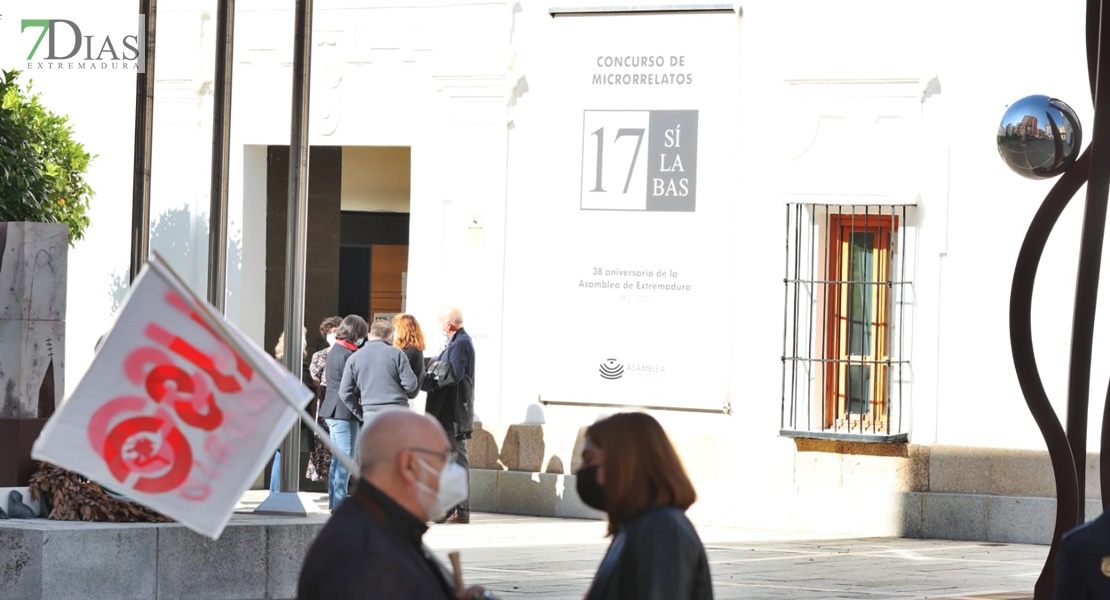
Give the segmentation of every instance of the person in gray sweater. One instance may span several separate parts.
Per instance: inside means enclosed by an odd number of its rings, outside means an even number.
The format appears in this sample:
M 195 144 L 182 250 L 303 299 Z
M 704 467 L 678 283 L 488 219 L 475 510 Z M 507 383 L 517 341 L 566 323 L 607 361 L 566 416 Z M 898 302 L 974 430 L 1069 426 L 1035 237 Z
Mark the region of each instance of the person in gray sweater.
M 356 416 L 365 423 L 367 415 L 387 407 L 396 406 L 409 407 L 408 400 L 414 398 L 419 391 L 419 382 L 403 352 L 391 344 L 394 326 L 387 320 L 376 320 L 370 325 L 367 342 L 351 356 L 345 365 L 339 389 L 339 396 L 345 405 L 360 408 Z

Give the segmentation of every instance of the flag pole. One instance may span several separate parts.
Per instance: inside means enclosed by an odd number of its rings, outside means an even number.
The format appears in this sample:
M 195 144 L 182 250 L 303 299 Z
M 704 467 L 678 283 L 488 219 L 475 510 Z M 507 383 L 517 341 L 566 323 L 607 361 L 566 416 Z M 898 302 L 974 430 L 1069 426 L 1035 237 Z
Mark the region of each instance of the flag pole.
M 337 447 L 330 438 L 330 435 L 311 417 L 301 408 L 297 407 L 295 403 L 290 399 L 283 395 L 279 395 L 298 415 L 303 423 L 309 427 L 318 438 L 327 446 L 333 457 L 336 457 L 348 470 L 353 476 L 359 474 L 359 466 L 355 460 Z
M 353 473 L 359 473 L 358 465 L 353 458 L 338 450 L 328 435 L 305 411 L 303 406 L 298 405 L 294 399 L 278 392 L 277 396 L 320 438 L 338 460 Z M 240 338 L 227 329 L 228 325 L 223 316 L 210 303 L 196 297 L 196 305 L 208 324 L 220 332 L 220 337 L 240 356 L 249 355 L 248 350 L 243 344 Z M 172 269 L 167 266 L 158 253 L 152 251 L 150 259 L 146 262 L 148 267 L 157 269 L 171 286 L 183 297 L 188 297 L 188 286 Z M 274 389 L 279 389 L 285 384 L 273 378 L 271 373 L 265 369 L 257 369 L 258 374 L 265 379 L 267 384 Z M 303 388 L 307 394 L 309 389 Z

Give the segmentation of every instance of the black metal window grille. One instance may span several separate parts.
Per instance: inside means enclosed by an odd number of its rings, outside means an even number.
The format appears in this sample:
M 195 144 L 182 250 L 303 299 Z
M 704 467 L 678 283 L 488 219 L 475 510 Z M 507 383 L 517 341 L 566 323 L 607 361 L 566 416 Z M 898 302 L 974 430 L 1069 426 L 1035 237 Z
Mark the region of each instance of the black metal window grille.
M 905 441 L 909 438 L 906 399 L 910 396 L 912 371 L 909 359 L 913 301 L 912 260 L 907 260 L 908 233 L 915 230 L 906 223 L 914 207 L 902 205 L 786 204 L 786 243 L 782 388 L 780 435 L 868 441 Z

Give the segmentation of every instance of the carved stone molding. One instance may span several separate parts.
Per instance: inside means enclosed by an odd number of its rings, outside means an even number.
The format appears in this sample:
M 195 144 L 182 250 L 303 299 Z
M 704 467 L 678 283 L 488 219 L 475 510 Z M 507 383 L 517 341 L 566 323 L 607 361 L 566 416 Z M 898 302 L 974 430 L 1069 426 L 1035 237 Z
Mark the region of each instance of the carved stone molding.
M 783 134 L 779 146 L 785 155 L 788 201 L 883 204 L 916 204 L 920 195 L 922 178 L 930 150 L 927 146 L 922 104 L 941 89 L 936 78 L 889 78 L 885 79 L 833 79 L 789 80 L 783 116 Z

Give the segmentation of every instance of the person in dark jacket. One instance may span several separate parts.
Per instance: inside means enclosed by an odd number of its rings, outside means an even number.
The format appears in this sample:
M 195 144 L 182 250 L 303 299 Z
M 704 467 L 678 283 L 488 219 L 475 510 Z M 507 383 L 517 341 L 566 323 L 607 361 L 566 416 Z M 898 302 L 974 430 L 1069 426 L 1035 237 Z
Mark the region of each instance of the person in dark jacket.
M 404 313 L 393 316 L 394 335 L 393 340 L 393 345 L 402 350 L 409 361 L 411 367 L 419 383 L 423 382 L 425 371 L 425 361 L 423 352 L 426 348 L 425 338 L 421 327 L 413 315 Z
M 338 506 L 307 552 L 299 578 L 297 600 L 329 600 L 358 598 L 368 600 L 452 600 L 494 597 L 477 585 L 457 592 L 452 578 L 422 542 L 428 523 L 466 493 L 466 480 L 460 467 L 452 459 L 452 448 L 438 423 L 429 417 L 401 409 L 386 410 L 381 412 L 364 430 L 359 445 L 361 476 L 354 494 Z
M 335 446 L 349 456 L 354 457 L 360 422 L 355 414 L 360 410 L 358 406 L 352 407 L 341 401 L 339 390 L 346 362 L 368 335 L 368 327 L 366 321 L 357 315 L 349 315 L 343 319 L 336 333 L 337 341 L 329 351 L 325 367 L 326 392 L 320 408 L 320 415 L 328 425 L 329 435 Z M 329 508 L 333 510 L 346 498 L 349 482 L 349 474 L 347 468 L 333 455 L 329 469 L 328 484 Z
M 587 427 L 582 453 L 582 466 L 577 473 L 577 491 L 584 504 L 607 513 L 609 534 L 613 539 L 586 595 L 586 600 L 603 600 L 633 598 L 640 600 L 712 600 L 713 594 L 707 556 L 698 534 L 684 512 L 696 499 L 696 493 L 673 446 L 659 423 L 649 415 L 641 413 L 619 413 Z
M 432 370 L 426 375 L 423 389 L 428 392 L 425 412 L 438 420 L 453 443 L 459 463 L 470 476 L 466 441 L 471 437 L 473 425 L 473 408 L 475 353 L 472 339 L 463 327 L 463 315 L 457 307 L 447 307 L 440 311 L 437 318 L 441 331 L 447 338 L 446 346 L 433 362 L 446 363 L 450 368 L 447 384 L 432 376 Z M 468 497 L 446 515 L 441 522 L 468 524 L 470 519 L 470 507 Z
M 1056 561 L 1055 600 L 1091 600 L 1110 597 L 1110 520 L 1105 512 L 1094 520 L 1074 528 L 1065 533 L 1061 541 Z

